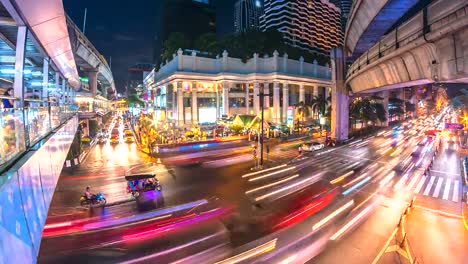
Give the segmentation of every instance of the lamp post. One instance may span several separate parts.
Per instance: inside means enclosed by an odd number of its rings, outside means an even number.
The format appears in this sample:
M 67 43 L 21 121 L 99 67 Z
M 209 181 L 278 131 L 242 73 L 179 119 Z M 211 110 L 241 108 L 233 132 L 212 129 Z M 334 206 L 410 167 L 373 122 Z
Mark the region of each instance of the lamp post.
M 267 94 L 264 93 L 264 88 L 262 88 L 261 87 L 260 92 L 257 96 L 259 96 L 260 100 L 261 120 L 259 138 L 258 136 L 258 141 L 260 152 L 260 158 L 258 167 L 260 168 L 263 167 L 263 149 L 264 142 L 263 138 L 264 124 L 264 100 L 265 96 L 270 96 L 269 93 Z

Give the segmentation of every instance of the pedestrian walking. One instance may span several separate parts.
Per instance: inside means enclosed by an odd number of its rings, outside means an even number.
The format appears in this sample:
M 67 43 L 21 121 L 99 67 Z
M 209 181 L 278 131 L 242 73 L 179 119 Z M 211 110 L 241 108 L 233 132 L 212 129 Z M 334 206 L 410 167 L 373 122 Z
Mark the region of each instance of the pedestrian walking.
M 266 149 L 267 159 L 270 159 L 268 158 L 269 156 L 269 151 L 270 153 L 269 145 L 266 145 Z
M 302 155 L 302 149 L 303 151 L 301 144 L 298 148 L 299 155 Z

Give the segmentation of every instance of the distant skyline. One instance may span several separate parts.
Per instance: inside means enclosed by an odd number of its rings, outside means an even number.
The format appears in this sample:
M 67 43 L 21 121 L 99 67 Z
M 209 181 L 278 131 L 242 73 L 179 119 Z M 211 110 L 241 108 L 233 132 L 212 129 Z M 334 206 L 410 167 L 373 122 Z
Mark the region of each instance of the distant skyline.
M 156 31 L 159 27 L 156 16 L 160 10 L 163 0 L 151 1 L 144 1 L 140 0 L 132 1 L 120 1 L 117 5 L 115 1 L 107 0 L 82 0 L 78 1 L 74 0 L 64 0 L 63 4 L 66 12 L 82 30 L 85 7 L 87 10 L 86 35 L 98 50 L 109 62 L 112 56 L 112 69 L 118 92 L 124 92 L 128 73 L 128 68 L 137 63 L 151 63 L 154 55 L 154 39 L 156 35 Z M 218 36 L 233 32 L 234 28 L 233 17 L 234 4 L 235 0 L 212 0 L 213 4 L 217 7 L 217 32 Z

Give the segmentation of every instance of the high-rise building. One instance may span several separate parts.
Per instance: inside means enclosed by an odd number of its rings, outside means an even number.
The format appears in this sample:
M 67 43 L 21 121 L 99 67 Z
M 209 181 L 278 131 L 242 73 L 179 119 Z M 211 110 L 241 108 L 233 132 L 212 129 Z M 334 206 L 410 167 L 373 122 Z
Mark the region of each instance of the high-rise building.
M 236 32 L 245 32 L 251 30 L 258 30 L 260 25 L 260 18 L 263 13 L 263 5 L 261 0 L 237 0 L 234 6 L 234 27 Z
M 133 65 L 128 69 L 127 86 L 127 96 L 132 95 L 130 94 L 135 94 L 139 96 L 142 94 L 143 90 L 143 81 L 145 74 L 146 73 L 151 72 L 154 68 L 154 64 L 144 63 L 140 63 Z
M 345 32 L 347 20 L 352 6 L 353 0 L 328 0 L 332 3 L 336 5 L 335 6 L 339 8 L 341 12 L 341 19 L 342 31 Z
M 341 28 L 340 9 L 327 0 L 264 0 L 264 14 L 261 18 L 261 29 L 265 31 L 271 29 L 275 29 L 283 33 L 284 39 L 286 44 L 316 53 L 328 55 L 331 48 L 341 45 L 343 42 L 343 32 Z

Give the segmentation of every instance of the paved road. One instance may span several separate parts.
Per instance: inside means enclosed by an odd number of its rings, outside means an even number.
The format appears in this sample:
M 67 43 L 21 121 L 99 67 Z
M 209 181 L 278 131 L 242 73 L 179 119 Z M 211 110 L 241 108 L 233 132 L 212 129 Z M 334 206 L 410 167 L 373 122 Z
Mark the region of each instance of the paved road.
M 199 166 L 171 167 L 158 163 L 137 151 L 134 145 L 121 144 L 112 149 L 105 149 L 110 146 L 96 147 L 87 159 L 94 157 L 92 161 L 68 174 L 65 172 L 59 183 L 59 192 L 54 197 L 54 204 L 52 212 L 63 213 L 65 207 L 73 211 L 74 202 L 70 201 L 72 197 L 78 197 L 86 185 L 98 186 L 109 198 L 117 200 L 125 196 L 125 183 L 122 178 L 122 171 L 134 164 L 135 171 L 148 170 L 158 170 L 158 175 L 164 187 L 163 193 L 166 205 L 173 205 L 208 197 L 216 196 L 237 206 L 241 223 L 256 213 L 252 201 L 262 195 L 245 194 L 257 188 L 262 189 L 263 195 L 271 195 L 267 191 L 271 185 L 283 184 L 291 179 L 298 180 L 306 179 L 317 173 L 322 173 L 324 180 L 341 182 L 343 189 L 343 200 L 353 200 L 355 205 L 365 212 L 370 198 L 378 198 L 368 212 L 374 212 L 367 218 L 362 216 L 363 224 L 349 228 L 355 230 L 332 241 L 324 252 L 310 263 L 371 263 L 382 248 L 395 227 L 406 204 L 416 195 L 416 210 L 423 210 L 441 216 L 439 210 L 456 219 L 460 213 L 461 193 L 461 182 L 456 180 L 459 163 L 453 163 L 457 158 L 455 144 L 448 142 L 444 142 L 430 173 L 424 177 L 424 164 L 430 162 L 432 154 L 425 156 L 420 165 L 404 172 L 394 171 L 394 168 L 409 156 L 421 138 L 420 136 L 409 137 L 409 141 L 395 147 L 391 147 L 391 136 L 384 135 L 374 138 L 354 142 L 349 145 L 316 153 L 309 153 L 298 158 L 296 149 L 284 151 L 273 150 L 267 161 L 273 166 L 281 165 L 285 161 L 297 158 L 286 167 L 292 169 L 283 173 L 279 172 L 283 167 L 271 172 L 265 172 L 258 175 L 264 177 L 258 181 L 251 181 L 252 177 L 243 177 L 252 165 L 252 160 L 231 163 L 238 155 L 223 157 L 226 166 L 218 167 L 208 166 L 204 163 Z M 95 213 L 111 217 L 138 212 L 133 202 L 108 208 Z M 231 238 L 235 245 L 250 241 L 261 233 L 250 226 L 234 232 Z M 418 252 L 417 246 L 422 245 L 414 240 L 414 251 Z M 408 225 L 412 225 L 412 218 L 408 217 Z M 449 169 L 444 169 L 448 163 L 453 166 Z M 445 227 L 450 230 L 450 220 Z M 353 222 L 355 218 L 349 218 L 347 222 Z M 346 254 L 335 254 L 342 251 Z

